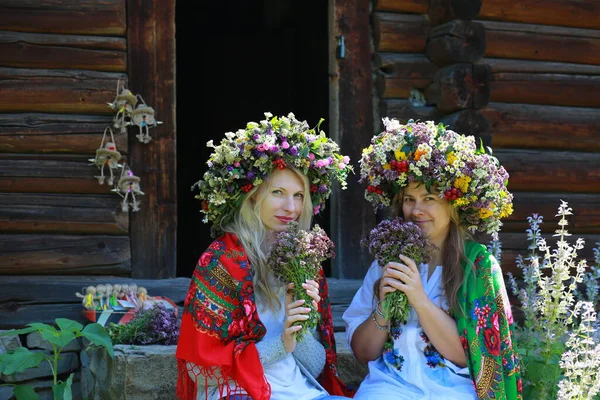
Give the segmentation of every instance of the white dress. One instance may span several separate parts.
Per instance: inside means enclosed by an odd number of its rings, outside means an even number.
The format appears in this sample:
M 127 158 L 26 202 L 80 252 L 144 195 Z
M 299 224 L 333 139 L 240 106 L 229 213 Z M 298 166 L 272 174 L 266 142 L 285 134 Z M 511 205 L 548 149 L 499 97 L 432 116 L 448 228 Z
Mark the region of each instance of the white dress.
M 461 368 L 442 358 L 429 341 L 420 325 L 415 311 L 411 310 L 406 324 L 393 327 L 394 348 L 368 364 L 369 373 L 360 386 L 354 399 L 401 400 L 420 400 L 431 399 L 460 400 L 477 399 L 468 368 Z M 362 286 L 355 295 L 349 307 L 343 315 L 346 326 L 346 333 L 349 346 L 356 328 L 369 318 L 377 303 L 373 294 L 373 285 L 382 275 L 382 268 L 374 261 L 365 277 Z M 429 298 L 438 306 L 444 309 L 448 309 L 442 286 L 442 266 L 437 266 L 428 280 L 428 264 L 421 264 L 419 268 L 423 287 Z

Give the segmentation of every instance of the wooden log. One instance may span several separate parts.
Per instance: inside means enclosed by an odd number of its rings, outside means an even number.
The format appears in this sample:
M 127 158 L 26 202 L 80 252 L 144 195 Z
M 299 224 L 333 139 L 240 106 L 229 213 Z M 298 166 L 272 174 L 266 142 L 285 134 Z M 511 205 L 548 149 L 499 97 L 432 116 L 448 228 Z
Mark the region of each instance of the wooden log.
M 382 53 L 376 53 L 375 58 L 375 64 L 379 69 L 376 80 L 376 86 L 379 93 L 383 98 L 408 98 L 412 88 L 424 89 L 432 82 L 437 67 L 424 56 L 419 54 L 404 54 Z
M 407 13 L 426 14 L 429 8 L 430 0 L 376 0 L 374 6 L 374 11 L 384 11 L 402 13 L 406 12 Z
M 98 196 L 33 194 L 0 193 L 0 229 L 5 233 L 57 233 L 80 234 L 111 234 L 122 235 L 127 234 L 129 226 L 129 214 L 121 211 L 120 202 L 120 197 L 113 195 Z
M 538 150 L 524 150 L 498 149 L 493 153 L 510 174 L 508 188 L 512 191 L 552 192 L 587 193 L 600 193 L 600 166 L 597 153 L 565 152 Z
M 453 20 L 433 28 L 430 32 L 425 51 L 429 59 L 437 65 L 441 67 L 456 63 L 470 63 L 478 61 L 484 55 L 486 48 L 486 34 L 485 30 L 481 24 L 476 22 L 459 20 Z
M 569 232 L 578 234 L 582 233 L 597 234 L 600 232 L 600 209 L 597 205 L 600 200 L 600 195 L 596 194 L 564 193 L 513 192 L 513 204 L 514 210 L 513 214 L 504 220 L 503 232 L 523 232 L 530 227 L 526 219 L 536 213 L 542 216 L 544 222 L 541 226 L 542 232 L 553 233 L 558 227 L 559 217 L 556 216 L 561 200 L 566 201 L 573 210 L 573 215 L 568 217 L 569 224 L 567 228 Z
M 85 69 L 101 71 L 125 72 L 127 67 L 126 62 L 126 43 L 124 38 L 46 34 L 36 34 L 7 31 L 0 31 L 0 65 L 8 67 L 69 69 Z
M 48 235 L 23 234 L 11 235 L 1 234 L 0 239 L 0 275 L 49 275 L 53 274 L 130 275 L 131 269 L 130 241 L 128 236 L 106 236 Z
M 81 304 L 64 304 L 22 305 L 12 302 L 0 303 L 0 329 L 17 329 L 22 328 L 29 323 L 38 322 L 50 324 L 54 323 L 56 318 L 65 318 L 73 320 L 83 324 L 90 323 L 83 315 Z
M 471 20 L 479 14 L 483 0 L 431 0 L 428 12 L 428 19 L 433 26 L 442 24 L 454 20 Z
M 600 76 L 533 73 L 494 73 L 490 85 L 490 101 L 497 102 L 534 104 L 562 106 L 589 107 L 600 108 L 600 96 L 595 95 L 600 91 Z
M 485 53 L 487 57 L 561 62 L 600 65 L 600 31 L 596 30 L 569 28 L 550 27 L 539 25 L 529 25 L 487 21 L 480 21 L 485 28 L 487 39 Z
M 492 73 L 509 72 L 531 72 L 542 73 L 561 74 L 584 75 L 600 75 L 600 66 L 594 65 L 579 64 L 556 62 L 552 62 L 525 60 L 521 60 L 494 58 L 483 58 L 479 63 L 488 65 L 492 68 Z
M 12 154 L 0 154 L 0 177 L 25 177 L 30 178 L 34 177 L 55 178 L 70 178 L 89 179 L 93 180 L 94 175 L 97 175 L 98 169 L 87 160 L 94 155 L 50 155 L 38 154 L 34 155 Z M 105 170 L 106 174 L 109 171 Z
M 75 194 L 79 193 L 84 194 L 110 194 L 112 187 L 105 184 L 100 186 L 96 179 L 82 178 L 78 179 L 60 178 L 33 178 L 21 177 L 11 178 L 3 177 L 0 181 L 0 191 L 5 192 L 28 193 L 58 193 Z
M 0 112 L 45 112 L 112 115 L 114 111 L 105 104 L 114 100 L 116 94 L 117 80 L 126 80 L 126 74 L 116 73 L 76 70 L 20 69 L 0 67 L 0 90 L 2 94 L 0 98 Z
M 396 14 L 375 12 L 373 15 L 373 32 L 375 44 L 375 50 L 379 52 L 394 52 L 421 53 L 425 50 L 426 40 L 428 36 L 430 27 L 424 17 L 420 15 Z
M 551 25 L 565 26 L 596 29 L 600 29 L 600 20 L 597 16 L 600 15 L 600 3 L 595 1 L 567 0 L 544 0 L 546 1 L 532 0 L 508 1 L 504 0 L 484 0 L 482 6 L 479 17 L 492 20 L 507 21 Z
M 492 143 L 495 148 L 536 148 L 584 151 L 600 151 L 600 143 L 597 137 L 597 124 L 600 119 L 600 109 L 594 108 L 565 107 L 541 105 L 517 104 L 492 102 L 479 112 L 491 123 Z
M 431 106 L 417 107 L 413 106 L 409 100 L 388 99 L 380 101 L 380 116 L 385 117 L 394 118 L 398 119 L 400 123 L 406 123 L 409 119 L 413 119 L 416 121 L 424 121 L 431 120 L 438 121 L 439 117 L 437 109 Z
M 3 0 L 0 10 L 0 29 L 27 32 L 61 33 L 72 34 L 105 35 L 113 35 L 124 36 L 126 31 L 126 6 L 123 0 L 107 0 L 100 2 L 93 0 L 64 1 L 60 0 Z
M 488 101 L 490 94 L 490 86 L 491 72 L 489 66 L 478 64 L 455 64 L 443 68 L 437 71 L 434 79 L 434 83 L 428 87 L 425 93 L 427 100 L 436 104 L 439 111 L 443 113 L 449 113 L 463 109 L 477 109 L 485 107 Z
M 439 121 L 448 126 L 452 130 L 465 135 L 471 135 L 476 136 L 482 139 L 485 146 L 491 145 L 491 138 L 488 134 L 490 130 L 490 125 L 486 118 L 477 110 L 470 109 L 466 110 L 462 110 L 448 115 L 444 115 Z

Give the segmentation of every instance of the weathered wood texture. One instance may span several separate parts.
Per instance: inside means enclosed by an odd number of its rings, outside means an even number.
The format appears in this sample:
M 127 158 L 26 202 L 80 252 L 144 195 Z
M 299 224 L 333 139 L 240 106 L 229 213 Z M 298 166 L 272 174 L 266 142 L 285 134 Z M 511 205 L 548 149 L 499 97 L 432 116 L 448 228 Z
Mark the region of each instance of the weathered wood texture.
M 476 22 L 460 20 L 454 20 L 432 28 L 428 37 L 425 51 L 429 59 L 439 66 L 446 66 L 455 63 L 466 63 L 475 62 L 482 58 L 486 49 L 486 32 L 482 24 Z
M 98 196 L 76 195 L 29 194 L 7 193 L 0 193 L 0 231 L 4 233 L 56 233 L 79 234 L 107 234 L 124 235 L 128 233 L 129 219 L 128 214 L 121 211 L 120 204 L 120 197 L 113 195 Z
M 373 33 L 376 51 L 384 52 L 388 51 L 393 52 L 421 53 L 424 51 L 430 27 L 424 16 L 420 15 L 413 15 L 375 12 L 372 17 L 373 21 Z
M 0 31 L 0 66 L 9 67 L 36 68 L 89 69 L 100 71 L 107 71 L 124 72 L 126 67 L 125 39 L 119 38 L 47 34 L 35 34 L 5 31 Z
M 600 207 L 598 207 L 599 196 L 595 194 L 565 193 L 546 193 L 524 192 L 513 192 L 513 202 L 514 210 L 513 214 L 504 220 L 503 232 L 524 232 L 529 226 L 527 220 L 534 212 L 544 217 L 541 227 L 544 232 L 554 232 L 558 227 L 559 217 L 556 216 L 558 208 L 562 200 L 566 201 L 573 210 L 573 215 L 568 217 L 569 224 L 567 228 L 571 233 L 585 233 L 596 234 L 600 237 Z
M 112 126 L 112 118 L 108 116 L 73 115 L 23 113 L 21 114 L 0 114 L 0 152 L 21 153 L 79 153 L 90 154 L 90 159 L 101 144 L 102 134 L 106 126 Z M 127 136 L 115 133 L 115 141 L 120 154 L 128 154 Z
M 0 112 L 44 112 L 90 114 L 114 114 L 114 111 L 109 108 L 106 103 L 114 100 L 118 79 L 126 80 L 126 75 L 119 73 L 101 72 L 81 70 L 20 69 L 0 67 Z
M 596 108 L 565 107 L 541 105 L 517 104 L 493 102 L 479 112 L 490 122 L 494 148 L 540 148 L 560 150 L 595 151 L 600 152 L 600 141 L 598 137 L 598 121 L 600 121 L 600 109 Z
M 153 140 L 148 144 L 142 144 L 130 137 L 130 165 L 135 174 L 141 178 L 146 195 L 140 212 L 131 215 L 131 244 L 134 257 L 132 261 L 132 276 L 136 278 L 165 278 L 174 277 L 176 273 L 177 191 L 175 138 L 176 126 L 175 103 L 175 0 L 127 0 L 127 10 L 136 10 L 128 14 L 128 29 L 127 33 L 129 70 L 136 72 L 131 74 L 130 87 L 140 92 L 146 102 L 154 108 L 157 119 L 163 121 L 162 125 L 152 129 Z
M 380 115 L 398 119 L 402 123 L 406 123 L 407 120 L 411 119 L 423 121 L 429 120 L 433 120 L 437 121 L 439 117 L 439 111 L 434 107 L 430 106 L 420 107 L 416 107 L 411 104 L 409 100 L 397 99 L 382 99 L 380 102 Z
M 512 191 L 588 193 L 600 193 L 600 156 L 596 153 L 547 151 L 543 150 L 522 150 L 498 149 L 493 153 L 510 174 L 508 188 Z
M 369 264 L 359 266 L 361 275 L 359 275 L 359 279 L 340 279 L 328 278 L 327 280 L 329 288 L 329 297 L 331 301 L 332 316 L 334 328 L 334 331 L 338 332 L 345 331 L 345 324 L 342 318 L 343 312 L 347 309 L 355 294 L 362 284 L 362 278 L 367 271 L 370 264 L 369 260 Z
M 334 35 L 345 35 L 347 48 L 353 50 L 347 52 L 346 58 L 338 61 L 338 91 L 339 105 L 337 118 L 338 131 L 333 133 L 334 139 L 352 160 L 357 160 L 361 157 L 362 148 L 367 145 L 374 132 L 373 107 L 372 59 L 369 21 L 370 0 L 334 0 L 333 16 Z M 373 227 L 375 221 L 371 206 L 362 197 L 347 195 L 351 193 L 359 193 L 365 189 L 354 180 L 350 180 L 347 191 L 343 192 L 336 188 L 337 192 L 332 196 L 331 207 L 331 224 L 330 228 L 332 239 L 340 246 L 345 246 L 332 262 L 332 275 L 337 278 L 362 278 L 363 274 L 362 265 L 368 264 L 368 255 L 357 246 L 353 246 Z
M 486 57 L 550 61 L 600 65 L 600 30 L 565 28 L 551 26 L 520 24 L 486 21 L 479 21 L 485 28 L 487 38 Z
M 379 94 L 382 98 L 409 98 L 411 88 L 425 89 L 432 81 L 437 67 L 423 55 L 418 54 L 377 53 L 374 55 L 375 61 L 375 66 L 378 68 L 376 82 L 376 87 Z
M 83 318 L 81 300 L 73 294 L 77 292 L 81 293 L 84 286 L 106 283 L 115 284 L 127 284 L 134 283 L 147 289 L 150 295 L 167 297 L 179 305 L 183 304 L 190 282 L 189 278 L 182 278 L 154 280 L 124 278 L 116 276 L 46 276 L 42 281 L 39 277 L 31 276 L 4 276 L 2 279 L 6 289 L 0 293 L 0 329 L 10 329 L 20 327 L 31 322 L 53 323 L 56 317 L 70 318 L 82 322 L 88 322 Z
M 518 1 L 494 0 L 483 0 L 481 5 L 481 9 L 477 17 L 491 20 L 574 27 L 600 29 L 600 3 L 594 0 L 522 0 Z M 374 11 L 382 11 L 423 14 L 427 13 L 430 7 L 430 0 L 377 0 L 374 7 Z
M 69 235 L 1 234 L 0 239 L 0 275 L 42 275 L 65 274 L 114 275 L 127 275 L 131 272 L 130 259 L 130 245 L 128 236 L 85 236 Z
M 471 20 L 479 14 L 483 0 L 430 0 L 430 3 L 428 13 L 428 19 L 432 25 L 439 25 L 452 20 Z
M 464 109 L 480 109 L 487 105 L 490 95 L 490 88 L 491 70 L 487 65 L 462 63 L 448 66 L 438 70 L 435 75 L 433 84 L 428 87 L 425 92 L 425 96 L 429 102 L 436 104 L 439 111 L 445 114 Z
M 124 35 L 126 31 L 126 3 L 122 0 L 106 0 L 100 1 L 92 0 L 65 1 L 61 0 L 3 0 L 0 6 L 0 29 L 5 30 L 28 32 L 59 33 L 74 34 L 103 35 Z

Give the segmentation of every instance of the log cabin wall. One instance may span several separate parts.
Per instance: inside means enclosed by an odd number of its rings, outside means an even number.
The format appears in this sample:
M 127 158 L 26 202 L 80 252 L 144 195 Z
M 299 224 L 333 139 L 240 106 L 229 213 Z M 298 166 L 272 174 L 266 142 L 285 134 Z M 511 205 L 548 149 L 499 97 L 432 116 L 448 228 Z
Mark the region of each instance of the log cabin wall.
M 121 281 L 128 278 L 166 278 L 175 276 L 175 242 L 174 61 L 174 0 L 161 3 L 161 9 L 152 1 L 145 2 L 143 7 L 134 1 L 120 0 L 37 1 L 1 0 L 0 5 L 0 282 L 0 329 L 35 321 L 49 322 L 58 316 L 81 319 L 81 309 L 73 290 L 79 291 L 92 278 L 95 284 L 118 275 Z M 157 118 L 164 124 L 150 130 L 154 140 L 148 145 L 142 145 L 131 135 L 115 133 L 117 147 L 136 175 L 141 177 L 141 187 L 148 195 L 141 197 L 141 211 L 134 216 L 121 211 L 119 196 L 111 192 L 112 187 L 97 182 L 98 169 L 88 161 L 99 147 L 105 127 L 111 125 L 114 111 L 106 105 L 115 99 L 118 80 L 124 80 L 129 88 L 155 109 Z
M 459 132 L 481 137 L 486 144 L 491 144 L 495 154 L 510 173 L 509 188 L 514 194 L 514 214 L 506 220 L 500 238 L 503 244 L 503 268 L 517 273 L 514 261 L 517 254 L 526 254 L 526 217 L 536 212 L 545 217 L 541 230 L 550 236 L 557 227 L 557 210 L 561 199 L 567 201 L 574 211 L 568 228 L 571 233 L 586 240 L 586 246 L 581 255 L 593 261 L 593 248 L 600 238 L 600 141 L 600 98 L 597 94 L 600 88 L 600 3 L 594 0 L 489 0 L 473 1 L 437 0 L 376 0 L 373 6 L 374 61 L 376 98 L 381 116 L 395 117 L 402 121 L 413 119 L 442 121 Z

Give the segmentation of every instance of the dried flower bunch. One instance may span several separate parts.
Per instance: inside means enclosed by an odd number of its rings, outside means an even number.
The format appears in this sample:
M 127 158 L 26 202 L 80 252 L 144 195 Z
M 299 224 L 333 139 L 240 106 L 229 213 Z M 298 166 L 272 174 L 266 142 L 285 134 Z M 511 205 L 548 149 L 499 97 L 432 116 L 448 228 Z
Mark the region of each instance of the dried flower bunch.
M 207 162 L 209 169 L 192 188 L 197 187 L 200 192 L 196 197 L 202 201 L 202 211 L 205 215 L 204 223 L 212 222 L 214 228 L 218 230 L 232 220 L 235 211 L 240 205 L 248 192 L 262 183 L 274 168 L 283 169 L 290 166 L 302 171 L 309 179 L 314 215 L 324 209 L 326 201 L 331 193 L 332 182 L 337 179 L 345 190 L 347 174 L 353 169 L 349 164 L 349 157 L 341 155 L 337 144 L 325 136 L 324 132 L 319 130 L 322 119 L 316 128 L 311 129 L 306 122 L 298 121 L 292 113 L 285 117 L 273 117 L 271 113 L 265 113 L 266 118 L 259 123 L 249 122 L 245 129 L 227 133 L 219 145 L 214 145 L 212 139 L 206 145 L 215 149 Z
M 402 254 L 414 260 L 417 265 L 428 262 L 431 248 L 431 244 L 423 231 L 415 224 L 411 222 L 407 222 L 398 217 L 392 220 L 383 220 L 374 228 L 370 232 L 367 237 L 360 242 L 368 248 L 370 253 L 377 261 L 381 268 L 390 262 L 399 262 L 399 255 Z M 388 320 L 406 322 L 409 311 L 409 306 L 407 297 L 402 291 L 398 290 L 386 296 L 385 300 L 382 304 L 382 311 Z
M 318 280 L 320 275 L 321 263 L 327 259 L 334 257 L 334 245 L 323 229 L 316 225 L 310 231 L 300 230 L 297 222 L 293 221 L 288 223 L 285 231 L 279 233 L 269 253 L 267 263 L 278 280 L 283 284 L 293 283 L 294 300 L 304 299 L 307 307 L 312 307 L 312 298 L 308 296 L 302 285 L 307 279 Z M 317 326 L 320 314 L 314 308 L 309 314 L 309 319 L 299 323 L 304 327 L 297 333 L 300 338 L 307 330 Z
M 436 125 L 433 121 L 421 122 L 408 121 L 406 125 L 400 124 L 397 120 L 384 118 L 385 131 L 374 137 L 369 147 L 363 150 L 361 165 L 361 182 L 368 184 L 364 197 L 377 207 L 384 205 L 389 206 L 397 192 L 412 182 L 420 182 L 425 184 L 428 190 L 434 186 L 440 191 L 440 197 L 445 197 L 458 212 L 461 224 L 473 233 L 477 231 L 489 233 L 498 232 L 501 226 L 500 219 L 509 216 L 512 212 L 512 196 L 507 189 L 508 174 L 496 158 L 486 153 L 482 147 L 477 148 L 474 136 L 465 136 L 445 128 L 442 124 Z
M 128 344 L 147 345 L 152 344 L 169 345 L 173 345 L 177 344 L 179 333 L 180 321 L 175 312 L 166 309 L 164 305 L 160 303 L 156 303 L 151 309 L 140 309 L 129 323 L 118 325 L 112 323 L 108 329 L 108 333 L 114 345 L 115 344 Z

